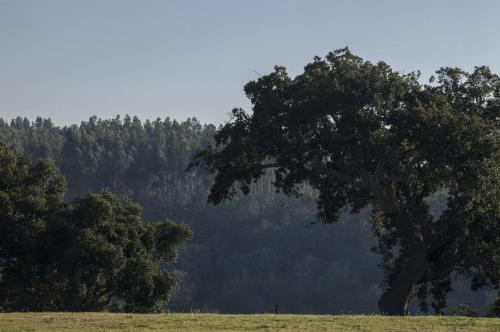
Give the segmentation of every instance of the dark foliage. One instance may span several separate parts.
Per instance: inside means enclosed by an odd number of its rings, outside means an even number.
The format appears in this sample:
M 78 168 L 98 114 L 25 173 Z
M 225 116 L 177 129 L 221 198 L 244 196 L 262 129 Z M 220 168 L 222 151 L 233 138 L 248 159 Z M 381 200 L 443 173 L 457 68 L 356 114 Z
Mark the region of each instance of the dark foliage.
M 160 262 L 176 259 L 176 247 L 192 236 L 187 226 L 175 224 L 169 221 L 157 224 L 145 224 L 141 221 L 139 205 L 127 200 L 121 200 L 111 193 L 104 191 L 97 194 L 90 194 L 69 204 L 63 203 L 65 189 L 63 177 L 59 175 L 52 163 L 44 161 L 32 164 L 29 158 L 19 156 L 0 143 L 0 309 L 6 311 L 100 311 L 111 307 L 121 310 L 139 312 L 159 311 L 163 308 L 173 291 L 174 281 L 168 273 L 160 268 Z
M 498 287 L 500 282 L 499 263 L 500 178 L 499 161 L 500 78 L 485 67 L 477 67 L 471 74 L 456 68 L 442 68 L 437 73 L 437 81 L 430 85 L 420 85 L 417 74 L 402 75 L 383 62 L 372 64 L 354 55 L 346 48 L 327 54 L 324 59 L 317 57 L 295 78 L 290 77 L 284 67 L 277 66 L 273 72 L 247 84 L 245 91 L 253 106 L 251 114 L 234 108 L 231 120 L 216 133 L 214 144 L 198 155 L 197 163 L 216 176 L 208 200 L 216 204 L 234 197 L 238 190 L 248 195 L 252 184 L 270 169 L 274 171 L 276 188 L 289 196 L 299 196 L 301 187 L 307 184 L 317 191 L 318 218 L 325 223 L 337 222 L 344 208 L 356 214 L 365 207 L 373 210 L 372 226 L 379 241 L 379 252 L 384 255 L 385 289 L 379 301 L 380 312 L 388 314 L 404 314 L 417 286 L 422 302 L 426 301 L 426 294 L 432 294 L 432 306 L 438 314 L 446 306 L 445 296 L 451 290 L 449 278 L 452 273 L 463 274 L 471 280 L 472 289 L 483 286 Z M 436 217 L 431 213 L 427 199 L 442 192 L 446 193 L 447 204 L 442 214 Z
M 251 190 L 247 197 L 237 195 L 232 201 L 216 206 L 207 205 L 206 200 L 213 178 L 195 169 L 184 171 L 194 154 L 212 143 L 216 128 L 211 125 L 202 126 L 194 119 L 180 123 L 169 119 L 141 122 L 136 118 L 125 117 L 108 120 L 93 118 L 76 126 L 56 127 L 48 120 L 38 119 L 34 122 L 19 118 L 7 123 L 0 120 L 0 139 L 17 150 L 33 156 L 35 160 L 51 157 L 68 180 L 67 200 L 106 188 L 111 191 L 125 194 L 141 204 L 143 220 L 148 221 L 170 218 L 190 225 L 195 235 L 181 250 L 178 262 L 161 264 L 178 282 L 168 308 L 174 311 L 265 312 L 274 310 L 277 305 L 279 312 L 324 313 L 374 313 L 380 292 L 379 284 L 381 273 L 378 267 L 379 258 L 369 250 L 377 244 L 371 233 L 370 213 L 363 209 L 359 215 L 342 214 L 340 224 L 333 226 L 317 224 L 314 200 L 317 194 L 308 186 L 301 187 L 302 198 L 296 199 L 275 192 L 272 174 L 266 173 L 258 182 L 250 184 Z M 477 295 L 468 293 L 464 283 L 453 279 L 453 284 L 460 292 L 453 293 L 449 306 L 453 308 L 460 303 L 470 303 L 484 311 L 486 294 L 482 291 Z M 447 196 L 437 195 L 430 200 L 431 211 L 439 216 Z

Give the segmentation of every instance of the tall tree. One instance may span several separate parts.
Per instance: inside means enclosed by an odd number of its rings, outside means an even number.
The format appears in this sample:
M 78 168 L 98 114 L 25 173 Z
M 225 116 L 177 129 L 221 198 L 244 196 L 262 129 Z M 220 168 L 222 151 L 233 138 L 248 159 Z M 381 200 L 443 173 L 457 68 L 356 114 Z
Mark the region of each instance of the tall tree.
M 374 232 L 379 240 L 379 251 L 384 255 L 385 287 L 379 305 L 381 313 L 400 315 L 405 314 L 410 297 L 418 288 L 424 310 L 428 285 L 434 297 L 433 307 L 438 311 L 443 307 L 450 274 L 454 272 L 470 276 L 474 287 L 485 285 L 499 287 L 499 220 L 500 215 L 499 190 L 499 157 L 500 79 L 486 67 L 478 67 L 470 74 L 454 68 L 443 68 L 437 72 L 437 82 L 421 86 L 416 73 L 402 75 L 383 62 L 375 64 L 363 60 L 345 48 L 326 55 L 324 59 L 317 57 L 296 78 L 291 78 L 284 67 L 277 66 L 273 72 L 247 84 L 245 91 L 253 106 L 253 113 L 249 114 L 240 109 L 233 109 L 231 120 L 216 133 L 216 147 L 210 147 L 198 155 L 195 164 L 201 164 L 216 175 L 208 200 L 216 204 L 233 197 L 239 188 L 245 194 L 249 193 L 252 183 L 265 174 L 267 169 L 274 169 L 276 187 L 289 195 L 300 195 L 303 184 L 307 183 L 318 191 L 317 207 L 320 219 L 325 223 L 334 223 L 345 208 L 356 214 L 361 208 L 371 207 Z M 428 200 L 437 193 L 446 193 L 447 206 L 439 216 L 431 216 Z

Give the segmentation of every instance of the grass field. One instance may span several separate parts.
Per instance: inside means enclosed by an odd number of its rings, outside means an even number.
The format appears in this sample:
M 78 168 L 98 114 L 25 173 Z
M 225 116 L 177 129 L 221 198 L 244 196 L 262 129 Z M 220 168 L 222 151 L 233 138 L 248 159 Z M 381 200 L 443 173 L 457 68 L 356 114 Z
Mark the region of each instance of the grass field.
M 183 314 L 164 314 L 152 315 L 97 313 L 1 313 L 0 318 L 0 331 L 14 332 L 19 331 L 163 331 L 331 331 L 410 331 L 418 332 L 423 331 L 500 331 L 500 319 L 457 317 L 392 317 L 370 316 L 354 316 L 340 315 L 336 316 L 320 315 L 275 315 L 271 314 L 253 315 Z

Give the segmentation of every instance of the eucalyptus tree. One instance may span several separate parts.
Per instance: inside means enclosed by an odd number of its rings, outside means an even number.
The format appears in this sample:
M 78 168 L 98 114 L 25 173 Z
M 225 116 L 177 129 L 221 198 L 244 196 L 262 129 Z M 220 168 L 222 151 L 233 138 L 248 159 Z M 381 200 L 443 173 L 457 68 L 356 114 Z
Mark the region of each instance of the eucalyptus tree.
M 215 134 L 216 143 L 199 154 L 194 163 L 216 175 L 208 200 L 216 204 L 233 197 L 239 190 L 248 195 L 252 184 L 270 169 L 274 171 L 276 188 L 288 195 L 300 196 L 300 189 L 306 183 L 318 191 L 317 206 L 319 219 L 325 223 L 336 223 L 344 209 L 356 214 L 364 207 L 371 208 L 373 230 L 379 241 L 378 251 L 383 255 L 384 290 L 379 302 L 380 313 L 400 315 L 405 314 L 410 299 L 418 293 L 425 311 L 427 294 L 432 293 L 434 309 L 439 312 L 445 305 L 445 294 L 450 290 L 449 277 L 453 272 L 469 276 L 474 288 L 486 285 L 498 288 L 500 235 L 499 230 L 499 157 L 500 79 L 486 67 L 477 67 L 471 74 L 456 68 L 441 68 L 428 85 L 421 85 L 418 73 L 401 74 L 382 61 L 374 64 L 354 55 L 347 49 L 339 49 L 306 65 L 302 74 L 292 78 L 283 66 L 276 66 L 273 72 L 247 84 L 244 89 L 252 104 L 252 113 L 234 108 L 231 119 Z M 432 216 L 428 201 L 439 192 L 447 196 L 446 208 L 439 216 Z

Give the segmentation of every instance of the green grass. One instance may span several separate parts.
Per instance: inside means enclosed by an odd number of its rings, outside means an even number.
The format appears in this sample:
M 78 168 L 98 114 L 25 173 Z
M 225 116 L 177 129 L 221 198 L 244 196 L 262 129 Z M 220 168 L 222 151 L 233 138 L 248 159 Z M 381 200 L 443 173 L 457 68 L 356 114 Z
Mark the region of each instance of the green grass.
M 410 331 L 414 332 L 427 331 L 500 331 L 500 319 L 457 317 L 400 317 L 329 315 L 275 315 L 271 314 L 253 315 L 182 314 L 162 314 L 152 315 L 97 313 L 2 313 L 0 317 L 0 331 L 14 332 L 19 331 L 88 331 L 92 332 L 99 331 L 212 331 L 368 331 L 372 332 L 383 331 Z

